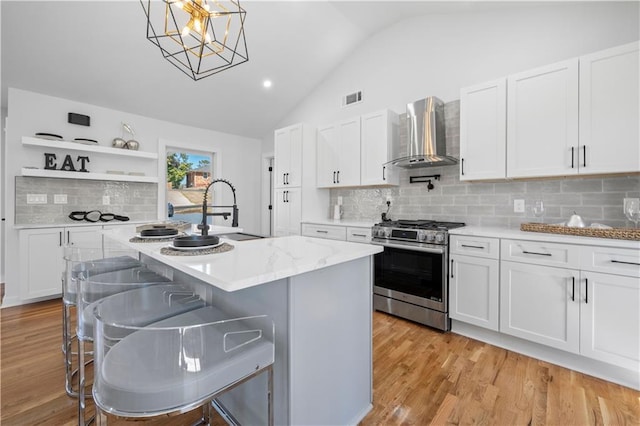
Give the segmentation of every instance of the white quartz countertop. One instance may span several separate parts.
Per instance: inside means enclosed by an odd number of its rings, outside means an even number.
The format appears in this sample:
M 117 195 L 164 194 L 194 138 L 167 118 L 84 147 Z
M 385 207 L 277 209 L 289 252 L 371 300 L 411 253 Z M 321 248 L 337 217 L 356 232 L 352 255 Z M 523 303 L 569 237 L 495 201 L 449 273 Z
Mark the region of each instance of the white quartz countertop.
M 613 239 L 576 236 L 546 233 L 522 231 L 518 229 L 514 229 L 494 227 L 466 226 L 459 228 L 449 230 L 449 235 L 457 235 L 514 239 L 572 244 L 609 247 L 640 249 L 640 241 L 636 241 Z
M 161 248 L 169 246 L 171 243 L 130 243 L 131 234 L 118 230 L 103 231 L 106 237 L 114 239 L 137 250 L 142 253 L 167 265 L 226 291 L 234 291 L 305 273 L 376 254 L 382 251 L 382 247 L 373 245 L 298 236 L 277 237 L 243 241 L 221 240 L 233 245 L 234 249 L 227 252 L 200 256 L 176 256 L 164 255 L 160 253 Z
M 332 225 L 336 226 L 359 227 L 363 227 L 370 228 L 374 226 L 376 222 L 370 221 L 340 220 L 325 219 L 319 219 L 315 220 L 308 220 L 302 221 L 302 224 Z

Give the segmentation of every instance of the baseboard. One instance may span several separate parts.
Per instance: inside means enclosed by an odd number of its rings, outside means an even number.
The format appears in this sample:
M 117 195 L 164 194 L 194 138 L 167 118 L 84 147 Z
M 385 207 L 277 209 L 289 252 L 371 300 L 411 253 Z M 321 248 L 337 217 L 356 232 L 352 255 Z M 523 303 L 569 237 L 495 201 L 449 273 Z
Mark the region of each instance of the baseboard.
M 640 372 L 630 370 L 575 354 L 563 351 L 543 345 L 458 321 L 452 320 L 451 332 L 488 343 L 499 347 L 519 353 L 572 370 L 631 388 L 640 391 Z
M 61 294 L 57 294 L 38 298 L 24 300 L 16 296 L 12 297 L 7 297 L 2 300 L 2 304 L 0 306 L 0 310 L 5 308 L 18 306 L 35 303 L 48 300 L 57 299 L 61 298 Z
M 345 424 L 350 425 L 357 426 L 366 416 L 373 408 L 373 404 L 368 404 L 368 406 L 366 407 L 357 414 L 352 420 L 348 422 Z

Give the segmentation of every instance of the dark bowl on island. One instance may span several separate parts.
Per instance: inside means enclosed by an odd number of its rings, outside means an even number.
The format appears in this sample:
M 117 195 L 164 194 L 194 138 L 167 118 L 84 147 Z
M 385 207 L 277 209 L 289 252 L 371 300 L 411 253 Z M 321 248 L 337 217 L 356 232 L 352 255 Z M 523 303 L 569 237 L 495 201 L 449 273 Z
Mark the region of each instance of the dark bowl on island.
M 219 237 L 215 235 L 208 235 L 204 236 L 200 235 L 190 235 L 188 236 L 178 237 L 173 240 L 173 245 L 176 247 L 195 247 L 210 246 L 215 245 L 219 243 Z

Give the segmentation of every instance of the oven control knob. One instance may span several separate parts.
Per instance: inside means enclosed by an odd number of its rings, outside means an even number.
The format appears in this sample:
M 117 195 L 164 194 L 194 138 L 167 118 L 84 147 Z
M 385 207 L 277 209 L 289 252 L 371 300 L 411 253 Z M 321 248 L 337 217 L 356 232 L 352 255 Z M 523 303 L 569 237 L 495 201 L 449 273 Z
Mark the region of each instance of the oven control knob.
M 437 243 L 444 243 L 445 239 L 445 234 L 440 232 L 436 234 L 435 239 Z
M 418 233 L 418 239 L 421 243 L 422 242 L 426 241 L 427 237 L 427 235 L 424 230 L 419 230 Z
M 429 242 L 433 242 L 435 237 L 435 234 L 432 232 L 428 232 L 426 235 L 426 241 Z
M 376 230 L 375 231 L 374 235 L 381 238 L 388 238 L 389 234 L 388 229 L 384 228 L 380 228 Z

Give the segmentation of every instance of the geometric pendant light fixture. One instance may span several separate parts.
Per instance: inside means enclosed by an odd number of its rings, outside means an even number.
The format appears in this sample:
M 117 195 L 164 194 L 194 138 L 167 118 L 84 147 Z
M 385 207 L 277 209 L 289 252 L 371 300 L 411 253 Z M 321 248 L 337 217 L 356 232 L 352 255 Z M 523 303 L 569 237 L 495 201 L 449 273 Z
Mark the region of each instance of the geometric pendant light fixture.
M 180 70 L 195 80 L 199 80 L 248 61 L 248 56 L 243 24 L 247 13 L 240 5 L 239 0 L 140 0 L 147 18 L 147 39 L 159 47 L 164 57 Z

